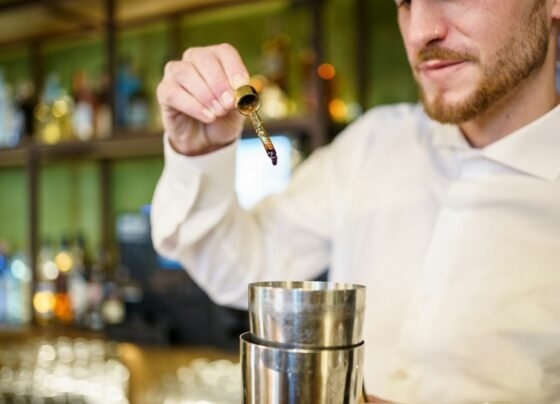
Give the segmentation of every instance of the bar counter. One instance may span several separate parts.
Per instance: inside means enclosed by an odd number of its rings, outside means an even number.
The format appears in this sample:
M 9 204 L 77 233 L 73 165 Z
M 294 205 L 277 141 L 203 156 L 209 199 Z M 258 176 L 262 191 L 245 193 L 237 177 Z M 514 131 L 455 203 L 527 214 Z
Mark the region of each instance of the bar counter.
M 16 329 L 0 328 L 0 351 L 5 353 L 19 349 L 40 346 L 44 348 L 45 344 L 52 344 L 56 349 L 61 343 L 76 347 L 76 340 L 83 345 L 102 346 L 107 347 L 107 358 L 112 357 L 125 366 L 130 373 L 128 380 L 128 399 L 131 404 L 156 404 L 163 401 L 162 394 L 165 390 L 174 389 L 180 393 L 181 382 L 183 387 L 187 386 L 185 378 L 193 377 L 192 366 L 206 368 L 210 368 L 212 364 L 226 366 L 230 374 L 235 371 L 234 363 L 239 363 L 239 356 L 238 352 L 225 351 L 210 347 L 154 346 L 141 346 L 132 343 L 108 341 L 102 333 L 81 331 L 69 328 L 34 327 Z M 239 390 L 240 386 L 235 385 L 228 387 Z M 221 386 L 218 388 L 227 390 L 228 386 Z M 233 380 L 233 384 L 237 384 L 237 380 Z M 6 363 L 1 363 L 3 369 Z M 187 387 L 192 391 L 191 385 Z M 40 352 L 37 356 L 41 357 Z

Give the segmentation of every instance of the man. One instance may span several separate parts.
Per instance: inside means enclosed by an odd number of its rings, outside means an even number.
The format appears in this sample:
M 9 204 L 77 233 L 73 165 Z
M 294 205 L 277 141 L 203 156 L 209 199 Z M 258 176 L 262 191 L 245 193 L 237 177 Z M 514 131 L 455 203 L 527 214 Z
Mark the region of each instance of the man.
M 331 279 L 364 284 L 368 287 L 365 384 L 370 394 L 395 403 L 560 403 L 560 108 L 555 86 L 556 41 L 559 33 L 560 0 L 398 0 L 398 19 L 407 54 L 420 90 L 423 107 L 404 105 L 374 109 L 344 131 L 330 146 L 316 152 L 299 169 L 287 193 L 268 198 L 251 211 L 241 211 L 235 199 L 233 181 L 235 141 L 240 134 L 242 118 L 233 109 L 232 90 L 248 81 L 248 74 L 237 52 L 227 45 L 186 50 L 182 61 L 168 63 L 158 92 L 166 133 L 166 165 L 154 197 L 153 238 L 159 252 L 182 261 L 194 277 L 218 302 L 244 306 L 247 283 L 258 280 L 312 278 L 328 265 Z

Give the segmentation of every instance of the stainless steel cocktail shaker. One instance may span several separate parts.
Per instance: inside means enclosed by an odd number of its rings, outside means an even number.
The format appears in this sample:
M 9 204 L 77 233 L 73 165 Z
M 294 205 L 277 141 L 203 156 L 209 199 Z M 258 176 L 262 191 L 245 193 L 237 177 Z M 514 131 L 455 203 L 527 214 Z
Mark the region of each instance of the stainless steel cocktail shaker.
M 357 285 L 323 282 L 262 282 L 249 285 L 249 299 L 250 331 L 241 336 L 241 361 L 243 376 L 244 404 L 359 404 L 362 393 L 364 344 L 362 334 L 365 304 L 365 287 Z

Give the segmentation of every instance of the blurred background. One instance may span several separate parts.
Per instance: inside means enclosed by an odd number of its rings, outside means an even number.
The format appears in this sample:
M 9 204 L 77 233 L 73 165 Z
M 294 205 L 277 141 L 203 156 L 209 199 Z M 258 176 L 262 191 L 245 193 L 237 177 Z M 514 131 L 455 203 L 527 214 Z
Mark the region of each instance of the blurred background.
M 240 374 L 236 362 L 239 334 L 248 329 L 246 313 L 214 305 L 179 265 L 156 255 L 150 240 L 149 210 L 152 194 L 163 166 L 162 131 L 155 94 L 166 61 L 179 58 L 187 47 L 229 42 L 239 50 L 263 99 L 262 116 L 280 155 L 280 166 L 272 170 L 258 140 L 247 125 L 239 150 L 236 187 L 242 206 L 250 207 L 267 194 L 284 189 L 298 163 L 317 147 L 325 144 L 364 111 L 379 104 L 414 101 L 417 97 L 397 27 L 394 1 L 385 0 L 0 0 L 0 402 L 139 403 L 240 402 Z

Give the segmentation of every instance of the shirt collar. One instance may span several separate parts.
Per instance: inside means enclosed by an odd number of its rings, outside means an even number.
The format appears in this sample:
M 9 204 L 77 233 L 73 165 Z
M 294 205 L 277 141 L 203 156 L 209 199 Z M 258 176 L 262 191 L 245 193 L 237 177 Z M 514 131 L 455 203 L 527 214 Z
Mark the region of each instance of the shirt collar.
M 485 147 L 481 151 L 483 156 L 504 165 L 528 174 L 550 181 L 554 181 L 560 178 L 560 105 L 538 119 L 495 142 Z M 447 147 L 457 149 L 472 149 L 458 127 L 454 125 L 439 125 L 433 133 L 433 144 L 437 147 Z
M 483 156 L 515 169 L 549 181 L 556 181 L 560 176 L 560 105 L 546 114 L 524 127 L 487 146 L 483 150 Z
M 457 126 L 448 124 L 442 124 L 432 121 L 436 126 L 433 135 L 432 141 L 433 145 L 439 148 L 468 149 L 472 148 L 467 141 Z

